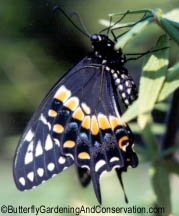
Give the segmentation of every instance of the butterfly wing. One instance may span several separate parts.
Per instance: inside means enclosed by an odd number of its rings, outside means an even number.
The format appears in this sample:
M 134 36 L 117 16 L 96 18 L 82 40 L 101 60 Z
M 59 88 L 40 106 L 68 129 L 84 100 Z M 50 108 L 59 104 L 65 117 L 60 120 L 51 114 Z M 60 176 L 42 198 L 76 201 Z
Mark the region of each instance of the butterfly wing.
M 74 84 L 79 82 L 78 77 L 78 70 L 86 65 L 86 58 L 85 58 L 80 62 L 68 72 L 59 80 L 56 83 L 50 90 L 41 103 L 33 115 L 26 128 L 25 129 L 17 147 L 16 152 L 14 157 L 13 170 L 13 174 L 16 185 L 19 190 L 23 190 L 30 189 L 42 183 L 51 177 L 73 164 L 73 160 L 69 157 L 61 154 L 59 145 L 59 141 L 55 139 L 51 136 L 52 127 L 54 118 L 54 112 L 50 112 L 50 107 L 53 107 L 56 111 L 61 110 L 63 103 L 59 100 L 54 98 L 54 96 L 60 87 L 68 80 L 71 85 L 72 89 L 79 88 Z M 84 84 L 91 78 L 91 74 L 86 74 L 84 78 Z M 64 112 L 63 120 L 65 118 L 67 113 Z M 67 91 L 66 97 L 69 96 Z M 62 91 L 64 88 L 62 86 Z M 83 85 L 83 82 L 80 83 Z
M 14 161 L 14 178 L 17 186 L 20 190 L 29 189 L 39 184 L 60 172 L 65 168 L 75 163 L 77 167 L 88 169 L 90 173 L 97 199 L 101 204 L 101 196 L 99 182 L 101 174 L 112 169 L 118 167 L 120 170 L 129 165 L 134 166 L 137 160 L 133 161 L 135 154 L 132 149 L 133 141 L 132 133 L 127 125 L 120 125 L 119 121 L 120 115 L 120 111 L 117 99 L 116 89 L 112 82 L 112 76 L 107 70 L 102 70 L 101 66 L 95 66 L 91 65 L 91 60 L 86 57 L 76 66 L 71 70 L 61 79 L 54 86 L 42 102 L 27 126 L 17 148 Z
M 137 91 L 136 86 L 133 79 L 128 73 L 127 69 L 123 67 L 122 70 L 117 71 L 113 70 L 112 73 L 113 80 L 117 90 L 118 90 L 119 93 L 122 101 L 126 107 L 127 107 L 133 103 L 133 101 L 135 101 L 137 97 Z M 91 178 L 88 170 L 80 168 L 78 168 L 77 171 L 82 186 L 86 187 L 89 183 Z M 120 169 L 116 168 L 117 176 L 121 176 L 122 169 Z M 122 178 L 120 177 L 120 183 L 122 180 Z M 134 161 L 137 161 L 137 159 L 134 159 Z
M 64 102 L 63 109 L 69 109 L 71 113 L 71 117 L 64 123 L 63 118 L 62 120 L 63 113 L 59 112 L 58 117 L 54 119 L 54 125 L 58 125 L 63 128 L 63 132 L 60 133 L 52 132 L 52 138 L 59 140 L 62 154 L 72 158 L 77 166 L 81 168 L 89 169 L 94 188 L 98 201 L 101 202 L 101 197 L 99 183 L 99 179 L 102 173 L 103 173 L 117 167 L 120 168 L 126 167 L 129 165 L 134 166 L 132 159 L 135 154 L 132 150 L 133 138 L 131 131 L 127 125 L 120 125 L 119 121 L 120 115 L 120 110 L 117 101 L 117 95 L 115 86 L 112 83 L 112 77 L 109 72 L 104 70 L 103 73 L 101 67 L 87 66 L 80 70 L 81 76 L 80 74 L 81 79 L 85 73 L 89 73 L 93 74 L 91 79 L 77 91 L 70 91 L 70 87 L 67 83 L 66 88 L 70 93 L 70 97 Z M 80 169 L 81 178 L 86 173 L 84 169 Z M 90 181 L 88 177 L 86 181 Z M 85 186 L 86 183 L 82 182 Z M 59 90 L 58 94 L 60 94 Z

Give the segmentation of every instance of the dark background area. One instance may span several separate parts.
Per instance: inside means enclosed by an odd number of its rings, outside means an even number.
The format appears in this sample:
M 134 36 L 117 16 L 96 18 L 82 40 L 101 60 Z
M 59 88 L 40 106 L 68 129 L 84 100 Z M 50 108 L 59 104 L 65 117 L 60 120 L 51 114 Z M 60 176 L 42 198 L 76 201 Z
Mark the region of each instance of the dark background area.
M 161 8 L 164 13 L 178 7 L 178 0 L 160 0 L 156 1 L 152 0 L 146 1 L 139 0 L 133 1 L 127 0 L 123 1 L 113 0 L 109 1 L 105 0 L 78 0 L 74 1 L 70 0 L 62 1 L 32 0 L 2 0 L 0 3 L 0 195 L 0 204 L 8 204 L 30 206 L 33 204 L 38 205 L 54 206 L 58 204 L 62 206 L 79 206 L 82 204 L 89 206 L 97 204 L 93 191 L 92 184 L 86 190 L 80 186 L 73 166 L 53 179 L 33 190 L 22 193 L 17 190 L 13 181 L 12 172 L 12 161 L 16 146 L 26 124 L 35 109 L 46 93 L 59 77 L 82 58 L 89 53 L 91 49 L 89 39 L 83 35 L 73 26 L 68 21 L 61 13 L 53 13 L 52 9 L 56 5 L 60 5 L 68 14 L 74 10 L 78 11 L 88 30 L 91 34 L 99 32 L 103 27 L 98 20 L 104 19 L 109 20 L 108 13 L 124 11 L 130 9 L 155 8 Z M 136 205 L 144 207 L 151 206 L 155 198 L 150 185 L 148 164 L 140 164 L 137 169 L 131 169 L 128 173 L 124 175 L 124 181 L 129 199 L 129 206 Z M 103 204 L 106 206 L 125 206 L 123 198 L 123 194 L 114 172 L 105 175 L 101 183 L 101 187 L 103 198 Z M 143 52 L 151 48 L 155 43 L 157 39 L 162 32 L 156 25 L 151 24 L 149 28 L 143 33 L 136 37 L 126 48 L 123 52 Z M 138 83 L 142 65 L 142 60 L 129 62 L 126 66 L 137 83 Z M 179 189 L 178 179 L 172 175 L 172 199 L 174 211 L 179 214 L 177 189 Z M 175 49 L 175 44 L 171 41 L 170 62 L 171 66 L 178 60 L 178 50 Z M 137 20 L 139 16 L 131 15 L 125 19 L 126 22 L 130 21 Z M 74 21 L 78 23 L 74 16 Z M 162 120 L 164 115 L 160 115 Z

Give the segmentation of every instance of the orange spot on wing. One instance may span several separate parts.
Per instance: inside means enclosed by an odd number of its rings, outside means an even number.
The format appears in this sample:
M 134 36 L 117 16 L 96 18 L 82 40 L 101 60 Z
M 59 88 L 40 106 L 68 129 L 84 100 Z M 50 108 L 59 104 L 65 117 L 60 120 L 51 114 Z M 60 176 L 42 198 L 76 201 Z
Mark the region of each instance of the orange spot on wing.
M 68 97 L 70 97 L 71 94 L 69 90 L 67 90 L 63 85 L 57 92 L 55 95 L 55 98 L 60 101 L 64 102 Z
M 98 115 L 98 119 L 99 127 L 103 130 L 111 128 L 110 127 L 109 121 L 108 120 L 106 116 L 102 114 L 100 114 Z
M 64 127 L 63 126 L 59 124 L 55 124 L 53 128 L 53 131 L 57 133 L 62 133 L 64 131 Z
M 79 103 L 78 98 L 73 97 L 69 99 L 64 105 L 64 106 L 68 108 L 72 111 L 74 111 L 78 105 Z
M 69 141 L 64 141 L 66 142 L 62 145 L 66 148 L 73 148 L 75 146 L 75 142 L 71 140 L 67 140 Z
M 48 113 L 49 116 L 52 117 L 56 117 L 57 113 L 55 110 L 50 109 Z
M 75 112 L 74 111 L 73 118 L 74 118 L 78 120 L 82 121 L 84 117 L 84 114 L 80 107 L 79 106 Z
M 130 139 L 126 136 L 124 136 L 120 138 L 118 142 L 119 148 L 122 149 L 124 145 L 123 144 L 122 145 L 123 141 L 128 141 Z
M 90 116 L 86 116 L 83 121 L 82 123 L 82 127 L 86 129 L 90 129 Z
M 121 125 L 119 123 L 119 119 L 117 118 L 118 117 L 110 116 L 110 123 L 113 130 L 118 126 Z
M 97 135 L 99 132 L 98 122 L 97 121 L 96 116 L 93 115 L 92 118 L 91 125 L 91 129 L 92 135 Z
M 81 159 L 90 159 L 90 155 L 86 152 L 82 152 L 78 154 L 78 158 Z
M 84 103 L 81 104 L 81 105 L 83 109 L 86 114 L 90 114 L 91 112 L 90 108 Z

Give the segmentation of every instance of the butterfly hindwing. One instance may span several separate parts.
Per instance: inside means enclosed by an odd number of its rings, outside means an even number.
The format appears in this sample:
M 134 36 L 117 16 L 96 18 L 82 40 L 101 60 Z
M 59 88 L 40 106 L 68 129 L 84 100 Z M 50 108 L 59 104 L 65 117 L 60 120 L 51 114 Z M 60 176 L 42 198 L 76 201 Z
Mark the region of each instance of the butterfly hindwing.
M 97 198 L 101 203 L 101 198 L 99 184 L 99 179 L 102 173 L 116 167 L 122 167 L 126 166 L 126 160 L 131 158 L 126 158 L 126 152 L 127 144 L 130 149 L 133 142 L 130 136 L 130 131 L 127 125 L 120 125 L 119 122 L 120 113 L 117 111 L 119 110 L 116 100 L 117 96 L 112 85 L 111 76 L 107 71 L 104 71 L 104 75 L 102 85 L 102 91 L 100 91 L 101 75 L 101 67 L 89 67 L 85 69 L 88 73 L 92 73 L 95 71 L 93 79 L 89 80 L 87 84 L 68 99 L 64 104 L 64 107 L 71 102 L 75 105 L 75 100 L 71 100 L 75 97 L 80 100 L 80 104 L 74 108 L 73 113 L 71 116 L 64 129 L 64 133 L 59 137 L 63 154 L 70 156 L 75 159 L 75 164 L 79 167 L 89 169 L 93 183 Z M 75 124 L 77 129 L 79 130 L 75 130 Z M 60 121 L 60 117 L 58 120 L 57 121 Z

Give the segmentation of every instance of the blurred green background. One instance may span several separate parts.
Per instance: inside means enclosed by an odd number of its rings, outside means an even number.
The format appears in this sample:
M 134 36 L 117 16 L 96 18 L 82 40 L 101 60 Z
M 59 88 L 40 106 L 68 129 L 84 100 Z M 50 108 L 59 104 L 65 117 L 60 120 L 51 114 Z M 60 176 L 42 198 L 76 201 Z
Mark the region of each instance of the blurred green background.
M 47 182 L 33 190 L 25 192 L 19 192 L 15 186 L 12 174 L 12 165 L 13 157 L 19 138 L 22 133 L 25 126 L 32 113 L 48 90 L 59 77 L 91 50 L 89 39 L 84 36 L 67 21 L 61 14 L 52 12 L 52 8 L 56 5 L 62 6 L 67 12 L 78 11 L 87 27 L 89 33 L 98 33 L 103 27 L 98 20 L 104 19 L 108 19 L 108 13 L 124 11 L 131 9 L 154 8 L 161 8 L 165 13 L 179 6 L 178 0 L 150 0 L 146 1 L 138 0 L 133 1 L 127 0 L 97 0 L 75 0 L 58 1 L 36 0 L 1 0 L 0 5 L 0 205 L 7 204 L 29 206 L 34 205 L 39 206 L 43 204 L 47 206 L 80 206 L 82 205 L 91 206 L 98 204 L 95 197 L 91 183 L 87 189 L 83 189 L 80 185 L 74 167 L 71 167 Z M 113 171 L 107 174 L 102 178 L 101 187 L 103 202 L 103 206 L 111 206 L 118 207 L 136 205 L 142 207 L 147 207 L 151 206 L 155 198 L 150 183 L 148 164 L 139 164 L 138 168 L 134 169 L 129 169 L 128 173 L 123 175 L 126 190 L 129 200 L 129 205 L 125 204 L 122 191 L 115 173 Z M 141 52 L 151 48 L 158 37 L 163 32 L 154 25 L 152 25 L 146 31 L 135 39 L 126 49 L 126 51 L 135 52 Z M 172 176 L 172 200 L 174 215 L 179 215 L 178 199 L 179 182 L 176 176 Z M 138 81 L 141 69 L 141 60 L 128 63 L 127 67 L 138 84 Z M 171 42 L 171 65 L 178 60 L 177 52 L 174 48 L 174 43 Z M 134 15 L 125 20 L 138 19 Z

